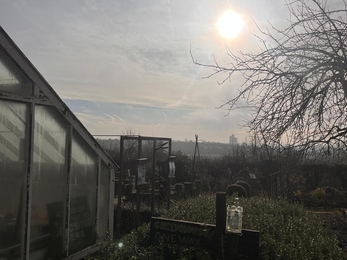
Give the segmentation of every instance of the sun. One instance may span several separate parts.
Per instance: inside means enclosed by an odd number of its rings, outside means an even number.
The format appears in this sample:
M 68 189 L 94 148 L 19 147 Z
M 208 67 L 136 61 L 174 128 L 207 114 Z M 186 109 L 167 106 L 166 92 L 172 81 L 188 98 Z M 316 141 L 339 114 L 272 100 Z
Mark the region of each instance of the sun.
M 229 39 L 233 39 L 237 37 L 243 29 L 244 23 L 240 16 L 236 13 L 230 10 L 222 14 L 217 23 L 217 27 L 220 34 L 225 38 Z

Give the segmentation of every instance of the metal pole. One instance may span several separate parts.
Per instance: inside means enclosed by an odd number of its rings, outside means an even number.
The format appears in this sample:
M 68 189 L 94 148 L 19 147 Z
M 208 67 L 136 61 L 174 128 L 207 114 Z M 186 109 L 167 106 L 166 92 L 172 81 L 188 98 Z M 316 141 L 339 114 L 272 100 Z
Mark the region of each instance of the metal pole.
M 171 208 L 170 207 L 170 203 L 171 189 L 171 180 L 169 176 L 169 172 L 168 174 L 167 185 L 167 209 Z M 169 157 L 167 158 L 170 158 L 171 154 L 172 147 L 171 149 L 172 144 L 172 140 L 170 137 L 169 141 L 169 145 L 168 150 L 169 148 L 168 154 L 169 152 Z
M 22 228 L 21 232 L 23 244 L 21 246 L 21 259 L 29 260 L 30 240 L 31 217 L 32 189 L 33 167 L 34 140 L 35 116 L 35 104 L 34 102 L 30 104 L 29 111 L 27 115 L 27 120 L 28 120 L 26 132 L 27 141 L 28 147 L 27 152 L 27 167 L 26 178 L 23 183 L 24 183 L 24 190 L 22 200 L 25 206 L 24 211 L 22 211 L 23 216 L 18 216 L 18 218 L 22 217 Z
M 112 242 L 113 238 L 114 228 L 114 197 L 115 179 L 115 169 L 111 168 L 110 171 L 110 179 L 109 184 L 110 182 L 109 199 L 109 225 L 108 223 L 109 229 L 109 238 Z
M 122 192 L 123 174 L 123 162 L 124 150 L 124 136 L 121 136 L 120 141 L 120 172 L 118 180 L 118 194 L 117 213 L 117 220 L 116 233 L 117 231 L 116 237 L 118 237 L 120 233 L 121 219 L 121 210 L 122 196 Z
M 136 179 L 136 184 L 135 182 L 136 188 L 136 208 L 135 221 L 135 225 L 136 231 L 139 225 L 139 219 L 140 213 L 139 215 L 140 207 L 140 186 L 137 185 L 137 180 L 138 176 L 136 176 L 135 181 Z M 139 136 L 138 139 L 138 159 L 140 159 L 141 158 L 142 142 L 141 136 Z
M 101 190 L 100 184 L 101 180 L 101 166 L 102 162 L 100 157 L 98 157 L 97 160 L 97 178 L 96 193 L 96 197 L 95 216 L 95 232 L 96 236 L 95 241 L 98 242 L 100 236 L 99 231 L 99 221 L 98 221 L 100 217 L 99 208 L 99 201 Z
M 155 164 L 156 157 L 155 159 L 156 149 L 156 141 L 154 138 L 153 143 L 153 149 L 152 168 L 151 185 L 152 188 L 151 193 L 151 214 L 153 217 L 154 213 L 154 206 L 155 188 L 155 170 L 156 162 Z
M 71 175 L 72 153 L 72 145 L 73 131 L 73 127 L 70 125 L 67 130 L 66 143 L 65 161 L 66 165 L 66 184 L 65 205 L 65 231 L 63 234 L 64 248 L 64 253 L 65 257 L 68 257 L 68 249 L 70 240 L 69 236 L 70 216 L 70 207 L 71 195 L 70 197 L 71 191 L 71 179 L 70 181 Z

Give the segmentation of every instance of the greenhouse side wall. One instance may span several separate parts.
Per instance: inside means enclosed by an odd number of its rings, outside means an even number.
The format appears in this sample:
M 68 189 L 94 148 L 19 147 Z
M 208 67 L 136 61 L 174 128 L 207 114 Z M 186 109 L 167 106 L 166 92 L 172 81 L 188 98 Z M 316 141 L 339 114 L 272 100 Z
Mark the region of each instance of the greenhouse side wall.
M 46 98 L 51 86 L 47 85 L 44 93 L 33 78 L 43 77 L 39 74 L 32 78 L 25 68 L 31 68 L 31 71 L 36 71 L 0 27 L 0 260 L 17 259 L 41 260 L 48 259 L 79 259 L 112 240 L 113 220 L 113 199 L 114 171 L 117 167 L 105 152 L 89 144 L 93 141 L 93 137 L 61 111 L 55 104 L 62 102 L 58 97 L 54 102 Z M 48 96 L 56 95 L 53 90 Z M 90 138 L 87 142 L 86 137 Z

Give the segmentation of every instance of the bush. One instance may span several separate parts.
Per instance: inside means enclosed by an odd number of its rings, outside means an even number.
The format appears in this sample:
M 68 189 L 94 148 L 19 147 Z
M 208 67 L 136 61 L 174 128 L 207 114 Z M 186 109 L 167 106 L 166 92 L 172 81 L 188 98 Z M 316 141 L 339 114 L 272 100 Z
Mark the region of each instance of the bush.
M 162 217 L 167 218 L 181 220 L 211 224 L 215 224 L 215 193 L 213 196 L 203 195 L 196 197 L 192 197 L 185 200 L 181 200 L 176 202 L 172 204 L 170 208 Z
M 247 192 L 248 197 L 252 196 L 251 195 L 251 186 L 249 185 L 250 184 L 244 181 L 238 181 L 234 184 L 244 187 Z
M 246 190 L 243 186 L 236 184 L 232 184 L 227 187 L 226 194 L 230 196 L 234 194 L 235 193 L 237 193 L 239 197 L 248 197 L 248 194 Z
M 260 241 L 260 254 L 259 259 L 303 260 L 312 259 L 329 259 L 334 260 L 347 259 L 339 250 L 336 239 L 329 235 L 328 231 L 314 214 L 307 211 L 299 203 L 289 203 L 284 200 L 272 200 L 265 198 L 253 197 L 248 199 L 240 198 L 240 205 L 244 206 L 243 228 L 257 230 L 261 232 Z M 149 239 L 149 224 L 139 228 L 137 233 L 133 231 L 119 240 L 113 243 L 95 255 L 87 257 L 89 260 L 98 259 L 121 259 L 127 260 L 148 259 L 152 260 L 171 259 L 210 259 L 208 252 L 194 248 L 186 248 L 170 245 L 151 245 Z M 184 201 L 174 202 L 170 210 L 163 217 L 197 222 L 215 224 L 215 196 L 203 195 L 195 198 L 190 198 Z M 227 204 L 231 204 L 234 200 L 234 196 L 227 197 Z M 118 245 L 122 242 L 122 248 Z
M 337 240 L 329 234 L 327 229 L 323 226 L 320 220 L 312 213 L 305 210 L 303 206 L 297 203 L 289 203 L 284 200 L 272 200 L 264 198 L 254 197 L 245 201 L 241 199 L 241 203 L 244 207 L 243 227 L 246 228 L 258 230 L 261 232 L 260 248 L 260 259 L 338 259 L 347 259 L 339 250 Z
M 302 198 L 303 196 L 303 192 L 301 190 L 297 189 L 297 190 L 292 192 L 294 198 Z
M 315 199 L 323 199 L 326 195 L 325 189 L 323 188 L 317 188 L 317 189 L 313 191 L 311 197 Z

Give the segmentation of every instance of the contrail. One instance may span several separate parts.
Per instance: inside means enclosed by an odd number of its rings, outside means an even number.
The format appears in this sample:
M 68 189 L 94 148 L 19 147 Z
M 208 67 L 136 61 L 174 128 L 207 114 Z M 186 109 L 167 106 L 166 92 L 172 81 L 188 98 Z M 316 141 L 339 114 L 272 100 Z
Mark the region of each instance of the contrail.
M 112 115 L 117 118 L 124 123 L 126 122 L 120 117 L 114 114 Z
M 165 119 L 161 122 L 156 125 L 156 127 L 160 126 L 161 124 L 165 122 L 168 118 L 164 112 L 162 110 L 162 112 L 165 117 Z
M 120 120 L 121 121 L 123 122 L 121 123 L 125 123 L 125 121 L 121 118 L 120 117 L 113 114 L 113 116 L 105 113 L 103 114 L 111 118 L 112 122 L 113 123 L 117 124 L 116 119 L 116 118 Z
M 173 27 L 172 18 L 171 7 L 170 0 L 168 0 L 167 3 L 168 3 L 168 7 L 169 19 L 170 23 L 171 35 L 174 36 L 174 32 Z

